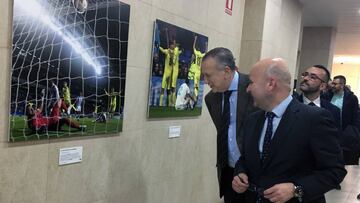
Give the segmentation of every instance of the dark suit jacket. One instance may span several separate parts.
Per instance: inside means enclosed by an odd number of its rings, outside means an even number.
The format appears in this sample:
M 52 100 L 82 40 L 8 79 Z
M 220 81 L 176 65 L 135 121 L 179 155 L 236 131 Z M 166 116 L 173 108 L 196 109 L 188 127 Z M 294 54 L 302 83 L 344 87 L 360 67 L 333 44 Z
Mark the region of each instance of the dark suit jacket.
M 341 126 L 343 131 L 348 125 L 353 125 L 358 126 L 358 122 L 357 118 L 358 116 L 357 112 L 359 108 L 358 99 L 351 91 L 347 90 L 345 90 L 344 93 L 343 105 L 342 110 L 342 121 Z M 334 93 L 330 92 L 329 93 L 323 96 L 325 100 L 331 101 L 333 94 Z
M 321 203 L 325 201 L 324 193 L 338 185 L 343 179 L 346 174 L 342 161 L 341 153 L 337 137 L 337 131 L 333 120 L 329 112 L 321 108 L 305 105 L 294 99 L 293 99 L 284 113 L 272 140 L 270 148 L 269 157 L 262 166 L 260 159 L 259 142 L 262 128 L 265 120 L 264 111 L 259 111 L 251 114 L 245 124 L 242 156 L 240 158 L 235 167 L 235 173 L 246 173 L 250 182 L 260 188 L 267 189 L 278 183 L 292 182 L 296 185 L 302 186 L 305 194 L 303 198 L 303 202 Z M 256 195 L 252 192 L 247 192 L 247 198 L 248 202 L 255 202 Z M 299 202 L 294 197 L 288 202 Z
M 332 104 L 328 101 L 320 98 L 320 103 L 321 107 L 329 111 L 332 115 L 337 127 L 338 127 L 339 131 L 341 128 L 339 127 L 341 127 L 340 110 L 338 107 Z M 303 96 L 302 94 L 300 95 L 293 95 L 293 97 L 298 99 L 302 104 L 303 102 Z
M 236 127 L 237 143 L 240 148 L 242 141 L 241 127 L 243 127 L 245 119 L 250 113 L 255 111 L 257 109 L 253 105 L 253 101 L 251 95 L 246 92 L 247 87 L 250 81 L 248 75 L 243 74 L 239 73 L 238 93 L 237 102 L 237 112 Z M 220 190 L 220 197 L 224 196 L 223 195 L 223 191 L 221 187 L 221 176 L 222 170 L 228 165 L 221 165 L 221 163 L 227 163 L 227 160 L 219 160 L 219 146 L 222 144 L 218 142 L 221 140 L 220 136 L 224 136 L 219 134 L 221 130 L 222 118 L 222 101 L 223 93 L 215 93 L 211 91 L 205 96 L 205 101 L 211 117 L 214 123 L 217 130 L 217 163 L 218 178 Z
M 351 135 L 347 135 L 348 132 L 351 132 L 351 129 L 347 129 L 348 127 L 351 128 L 355 125 L 360 131 L 360 125 L 358 115 L 359 108 L 358 99 L 350 90 L 345 89 L 344 92 L 343 104 L 342 111 L 342 115 L 341 130 L 343 131 L 340 135 L 340 142 L 343 147 L 343 155 L 344 161 L 346 165 L 358 165 L 359 163 L 359 158 L 360 154 L 358 150 L 355 151 L 347 149 L 346 145 L 347 146 L 352 144 L 352 142 L 348 142 L 347 136 L 353 136 Z M 334 93 L 330 92 L 322 96 L 327 100 L 331 101 L 333 94 Z

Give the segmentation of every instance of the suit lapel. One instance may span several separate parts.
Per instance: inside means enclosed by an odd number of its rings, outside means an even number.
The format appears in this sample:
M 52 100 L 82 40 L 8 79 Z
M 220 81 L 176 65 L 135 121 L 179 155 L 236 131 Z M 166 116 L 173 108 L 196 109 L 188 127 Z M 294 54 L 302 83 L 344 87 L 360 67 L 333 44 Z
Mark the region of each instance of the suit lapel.
M 327 109 L 328 109 L 329 106 L 328 106 L 326 102 L 324 102 L 324 100 L 320 98 L 320 107 Z
M 238 93 L 237 98 L 237 113 L 236 122 L 237 126 L 236 133 L 237 135 L 241 135 L 241 129 L 242 125 L 240 125 L 244 122 L 244 118 L 246 118 L 246 110 L 253 104 L 249 104 L 249 102 L 252 102 L 249 99 L 249 95 L 246 91 L 246 90 L 248 86 L 249 82 L 248 78 L 244 77 L 246 76 L 238 72 L 239 76 L 238 88 L 237 93 Z M 237 136 L 237 141 L 238 143 L 242 143 L 242 136 Z M 241 145 L 238 146 L 241 148 Z
M 213 93 L 215 94 L 213 98 L 213 104 L 212 106 L 215 118 L 215 119 L 217 126 L 217 127 L 221 126 L 222 122 L 222 93 Z
M 265 119 L 265 113 L 266 112 L 262 111 L 259 113 L 259 117 L 256 119 L 256 123 L 254 127 L 253 132 L 250 136 L 251 136 L 251 142 L 249 145 L 249 146 L 253 146 L 251 154 L 255 154 L 254 160 L 258 169 L 261 169 L 262 167 L 260 158 L 259 143 L 262 130 L 264 125 Z
M 237 89 L 238 94 L 237 99 L 238 100 L 237 105 L 237 123 L 241 123 L 245 113 L 245 109 L 247 105 L 247 98 L 248 96 L 246 92 L 247 85 L 244 77 L 239 73 L 239 77 L 238 90 Z M 238 131 L 237 134 L 239 133 Z
M 291 132 L 289 132 L 293 129 L 293 125 L 297 122 L 298 117 L 296 115 L 299 110 L 298 107 L 299 103 L 300 104 L 297 100 L 293 99 L 290 103 L 283 115 L 274 135 L 270 146 L 269 156 L 265 161 L 263 168 L 266 168 L 271 161 L 274 155 L 280 150 L 283 143 L 288 139 Z

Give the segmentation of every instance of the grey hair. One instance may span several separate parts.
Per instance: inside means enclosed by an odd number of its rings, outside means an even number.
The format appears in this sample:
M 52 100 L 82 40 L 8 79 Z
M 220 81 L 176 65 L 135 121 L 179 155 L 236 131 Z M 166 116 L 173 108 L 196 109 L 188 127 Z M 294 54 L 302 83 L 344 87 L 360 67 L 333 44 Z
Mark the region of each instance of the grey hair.
M 235 70 L 236 69 L 235 60 L 232 53 L 229 49 L 222 47 L 218 47 L 211 50 L 206 53 L 202 60 L 203 61 L 210 57 L 215 59 L 219 65 L 222 65 L 218 68 L 222 68 L 222 69 L 226 66 L 228 66 L 231 70 Z
M 271 63 L 267 68 L 265 72 L 266 75 L 268 76 L 272 76 L 276 78 L 285 86 L 290 90 L 291 90 L 291 75 L 289 71 L 286 67 L 280 67 L 282 66 L 278 63 Z

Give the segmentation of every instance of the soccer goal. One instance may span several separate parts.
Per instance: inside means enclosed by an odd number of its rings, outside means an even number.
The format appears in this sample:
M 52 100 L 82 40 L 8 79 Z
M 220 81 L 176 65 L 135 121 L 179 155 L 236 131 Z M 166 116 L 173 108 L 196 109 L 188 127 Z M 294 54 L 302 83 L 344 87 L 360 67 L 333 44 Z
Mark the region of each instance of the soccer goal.
M 121 132 L 122 128 L 128 37 L 130 6 L 116 0 L 14 0 L 11 83 L 10 130 L 10 141 L 17 141 L 37 139 L 44 139 L 71 136 L 78 136 L 113 133 Z

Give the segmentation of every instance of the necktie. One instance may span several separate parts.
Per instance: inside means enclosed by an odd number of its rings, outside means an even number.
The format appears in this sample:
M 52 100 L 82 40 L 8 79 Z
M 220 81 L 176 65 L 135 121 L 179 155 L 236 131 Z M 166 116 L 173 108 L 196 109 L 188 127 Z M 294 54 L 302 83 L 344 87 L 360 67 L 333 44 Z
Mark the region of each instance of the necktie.
M 276 115 L 272 112 L 267 112 L 265 115 L 267 119 L 267 126 L 264 139 L 262 151 L 261 158 L 261 162 L 264 163 L 264 161 L 268 158 L 270 146 L 271 141 L 272 137 L 273 129 L 273 119 L 275 116 Z
M 313 102 L 311 102 L 309 103 L 307 104 L 311 106 L 316 106 Z
M 228 162 L 228 130 L 230 122 L 230 104 L 229 99 L 231 95 L 232 91 L 226 91 L 225 93 L 224 91 L 223 102 L 222 121 L 222 123 L 220 135 L 218 135 L 218 150 L 219 154 L 218 161 L 221 166 L 226 166 Z

